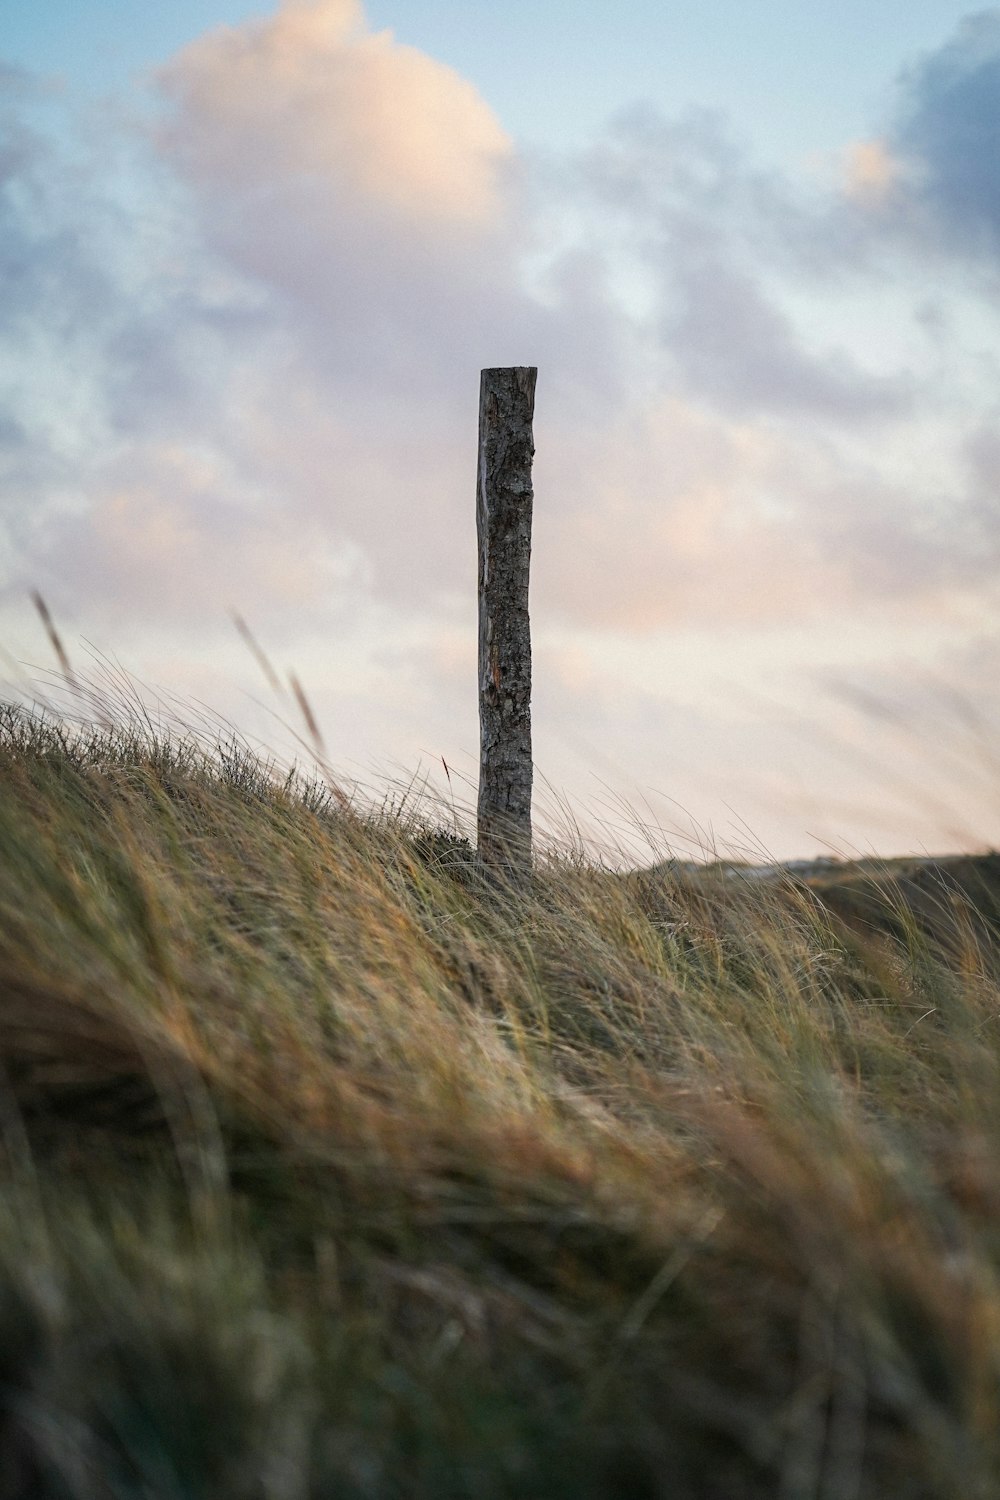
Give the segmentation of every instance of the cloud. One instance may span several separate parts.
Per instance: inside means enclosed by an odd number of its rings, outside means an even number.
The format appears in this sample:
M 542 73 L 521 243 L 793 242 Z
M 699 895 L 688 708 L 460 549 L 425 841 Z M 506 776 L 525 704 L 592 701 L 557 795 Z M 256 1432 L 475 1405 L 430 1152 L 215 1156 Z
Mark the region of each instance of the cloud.
M 300 626 L 321 612 L 329 622 L 340 614 L 346 599 L 356 599 L 366 582 L 359 551 L 346 545 L 316 516 L 310 526 L 299 520 L 293 529 L 282 523 L 281 505 L 262 489 L 253 494 L 218 454 L 166 444 L 131 451 L 106 467 L 94 484 L 91 502 L 83 514 L 60 517 L 56 533 L 44 539 L 48 573 L 58 568 L 59 599 L 82 615 L 99 598 L 106 623 L 118 631 L 141 619 L 143 627 L 200 632 L 223 623 L 228 609 L 236 603 L 247 609 L 265 600 L 269 612 L 294 610 Z
M 874 456 L 846 451 L 899 420 L 917 398 L 908 381 L 870 375 L 845 348 L 810 346 L 760 262 L 777 224 L 809 217 L 786 182 L 753 168 L 718 117 L 693 114 L 671 122 L 646 109 L 619 120 L 595 149 L 567 165 L 563 201 L 514 151 L 476 94 L 450 71 L 366 27 L 355 4 L 285 4 L 273 17 L 211 32 L 159 71 L 168 109 L 155 134 L 159 163 L 147 166 L 172 213 L 141 257 L 111 257 L 97 320 L 75 307 L 64 321 L 87 336 L 80 358 L 99 418 L 90 451 L 77 450 L 67 505 L 44 504 L 23 540 L 18 582 L 49 583 L 83 612 L 99 600 L 201 631 L 233 601 L 283 635 L 301 634 L 346 597 L 428 612 L 466 596 L 472 566 L 475 396 L 480 364 L 536 361 L 544 368 L 539 401 L 539 589 L 551 614 L 639 634 L 692 619 L 726 625 L 830 614 L 863 596 L 927 598 L 955 571 L 958 548 L 928 539 L 920 506 Z M 127 205 L 75 202 L 76 237 L 53 235 L 56 299 L 35 288 L 26 316 L 58 341 L 51 307 L 85 279 L 116 218 L 128 230 Z M 653 316 L 629 316 L 611 283 L 614 247 L 589 231 L 608 222 L 652 285 Z M 535 252 L 545 245 L 546 214 L 564 208 L 575 229 L 530 281 L 518 257 L 518 228 Z M 400 131 L 420 145 L 417 159 L 397 144 Z
M 910 197 L 943 242 L 964 252 L 979 252 L 995 257 L 1000 249 L 1000 10 L 989 9 L 965 18 L 950 41 L 909 70 L 902 83 L 902 104 L 889 140 L 889 148 L 908 168 Z
M 258 294 L 257 325 L 234 330 L 233 349 L 242 351 L 217 395 L 204 401 L 237 468 L 277 497 L 276 514 L 286 528 L 321 517 L 332 535 L 364 552 L 378 593 L 420 604 L 463 588 L 474 541 L 475 415 L 480 366 L 540 362 L 546 370 L 546 403 L 554 421 L 587 422 L 598 397 L 612 406 L 622 398 L 621 341 L 616 310 L 603 285 L 601 257 L 572 253 L 551 269 L 544 300 L 525 287 L 518 260 L 527 209 L 526 166 L 476 91 L 449 69 L 385 34 L 368 31 L 360 7 L 337 0 L 285 4 L 270 18 L 208 33 L 156 75 L 168 109 L 154 136 L 161 161 L 183 186 L 204 256 Z M 197 349 L 192 316 L 211 352 L 221 335 L 205 327 L 204 308 L 188 307 L 186 344 Z M 165 343 L 177 346 L 176 323 Z
M 161 69 L 156 79 L 167 109 L 156 135 L 162 161 L 185 187 L 204 248 L 259 289 L 294 362 L 310 364 L 316 383 L 336 390 L 339 407 L 368 409 L 373 390 L 415 405 L 428 385 L 436 397 L 463 349 L 492 342 L 494 327 L 505 321 L 511 345 L 528 341 L 529 310 L 515 290 L 510 249 L 512 144 L 473 87 L 444 65 L 365 26 L 361 8 L 348 0 L 289 0 L 271 17 L 209 32 Z
M 822 283 L 856 269 L 864 253 L 860 215 L 832 197 L 818 198 L 774 172 L 755 167 L 718 114 L 690 110 L 674 121 L 647 107 L 629 111 L 611 123 L 605 138 L 584 157 L 571 191 L 595 235 L 609 234 L 601 220 L 612 219 L 611 238 L 630 255 L 657 327 L 665 367 L 692 398 L 707 400 L 741 420 L 749 414 L 840 425 L 874 424 L 907 416 L 914 400 L 912 382 L 900 372 L 873 374 L 850 343 L 804 337 L 801 314 L 789 312 L 788 291 L 805 282 Z M 870 178 L 875 169 L 872 151 L 866 160 Z
M 298 227 L 332 231 L 335 216 L 367 214 L 386 228 L 433 235 L 481 231 L 496 223 L 511 143 L 495 117 L 470 84 L 440 62 L 395 41 L 390 32 L 370 33 L 356 0 L 287 0 L 273 17 L 209 31 L 159 72 L 159 84 L 176 109 L 161 138 L 165 151 L 200 185 L 239 202 L 248 241 L 265 226 L 269 211 L 281 212 L 289 188 L 301 199 L 311 198 L 320 224 Z
M 129 158 L 125 190 L 96 158 L 74 173 L 57 141 L 27 128 L 23 106 L 32 90 L 22 77 L 0 77 L 0 269 L 15 294 L 0 303 L 0 374 L 9 374 L 0 403 L 0 457 L 10 540 L 5 593 L 41 584 L 81 613 L 203 626 L 232 600 L 279 618 L 296 596 L 299 627 L 321 596 L 335 613 L 344 578 L 370 578 L 374 558 L 380 590 L 424 594 L 450 573 L 448 495 L 473 490 L 474 452 L 467 486 L 454 455 L 458 383 L 472 395 L 473 373 L 454 360 L 456 324 L 473 340 L 483 319 L 469 243 L 495 233 L 492 197 L 509 143 L 471 87 L 431 59 L 366 32 L 356 6 L 287 4 L 273 20 L 211 34 L 163 71 L 174 110 L 159 136 L 159 163 L 116 134 L 98 142 L 104 163 Z M 529 301 L 518 298 L 507 288 L 485 300 L 488 319 L 515 340 L 528 333 Z
M 709 247 L 699 256 L 685 256 L 673 269 L 673 298 L 680 306 L 663 320 L 661 337 L 673 355 L 690 388 L 740 414 L 775 412 L 790 420 L 810 416 L 844 422 L 875 422 L 904 415 L 912 405 L 913 391 L 905 377 L 873 377 L 843 348 L 816 355 L 805 348 L 790 317 L 767 297 L 759 281 L 744 271 L 720 261 Z
M 845 151 L 845 191 L 848 198 L 869 206 L 884 203 L 903 172 L 902 164 L 894 157 L 884 141 L 873 139 L 853 143 Z
M 536 588 L 547 618 L 639 636 L 691 626 L 727 632 L 877 616 L 886 611 L 928 614 L 953 590 L 975 587 L 995 564 L 995 552 L 983 549 L 972 489 L 933 506 L 880 467 L 870 454 L 850 458 L 837 443 L 747 419 L 740 423 L 686 399 L 668 396 L 585 438 L 575 433 L 545 463 L 547 510 L 537 514 Z

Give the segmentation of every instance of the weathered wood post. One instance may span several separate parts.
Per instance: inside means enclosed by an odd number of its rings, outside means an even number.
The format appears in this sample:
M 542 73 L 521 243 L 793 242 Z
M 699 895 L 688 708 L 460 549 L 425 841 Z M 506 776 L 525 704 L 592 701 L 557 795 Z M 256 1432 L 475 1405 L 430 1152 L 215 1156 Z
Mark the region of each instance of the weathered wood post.
M 532 427 L 537 370 L 534 366 L 486 369 L 481 372 L 477 493 L 479 648 L 480 773 L 478 803 L 478 857 L 481 868 L 520 885 L 531 870 L 531 803 L 533 774 L 530 713 L 531 655 L 528 595 L 533 495 L 530 469 L 534 452 Z

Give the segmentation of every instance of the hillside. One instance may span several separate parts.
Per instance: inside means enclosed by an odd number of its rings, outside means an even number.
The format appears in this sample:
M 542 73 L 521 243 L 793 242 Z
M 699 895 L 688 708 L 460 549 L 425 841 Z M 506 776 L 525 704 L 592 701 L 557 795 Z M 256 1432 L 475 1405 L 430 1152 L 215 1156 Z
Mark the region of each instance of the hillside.
M 618 875 L 575 852 L 542 859 L 529 893 L 483 887 L 464 842 L 406 810 L 353 810 L 322 786 L 277 777 L 236 742 L 207 753 L 194 738 L 163 741 L 140 722 L 72 734 L 12 706 L 0 714 L 0 1267 L 0 1500 L 126 1497 L 287 1500 L 484 1497 L 856 1500 L 1000 1494 L 1000 1110 L 997 857 L 742 878 L 676 867 Z

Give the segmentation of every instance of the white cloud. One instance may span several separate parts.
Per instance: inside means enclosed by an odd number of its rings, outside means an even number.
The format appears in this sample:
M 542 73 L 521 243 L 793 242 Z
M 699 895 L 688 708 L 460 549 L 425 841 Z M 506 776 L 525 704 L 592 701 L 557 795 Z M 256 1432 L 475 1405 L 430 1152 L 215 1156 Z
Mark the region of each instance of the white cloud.
M 160 87 L 176 109 L 161 138 L 165 151 L 202 187 L 237 202 L 245 213 L 244 234 L 250 243 L 267 229 L 270 212 L 281 212 L 288 190 L 313 201 L 320 222 L 309 227 L 332 233 L 336 217 L 369 215 L 388 232 L 438 235 L 480 231 L 495 224 L 500 212 L 504 167 L 511 155 L 511 142 L 472 85 L 432 58 L 396 42 L 390 32 L 370 33 L 356 0 L 287 0 L 273 17 L 208 32 L 159 72 Z

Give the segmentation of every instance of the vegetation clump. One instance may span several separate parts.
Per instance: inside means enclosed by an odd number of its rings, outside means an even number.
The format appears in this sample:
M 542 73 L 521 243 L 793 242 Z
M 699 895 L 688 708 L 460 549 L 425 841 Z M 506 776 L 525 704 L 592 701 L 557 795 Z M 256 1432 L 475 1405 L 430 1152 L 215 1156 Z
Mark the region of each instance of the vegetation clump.
M 150 1497 L 261 1500 L 644 1497 L 815 1500 L 986 1500 L 1000 1492 L 1000 955 L 995 861 L 750 879 L 720 868 L 612 872 L 573 852 L 541 856 L 530 888 L 505 893 L 479 879 L 469 844 L 406 810 L 364 809 L 336 790 L 281 776 L 236 741 L 213 748 L 133 722 L 74 732 L 43 715 L 8 705 L 0 717 L 0 1500 Z

